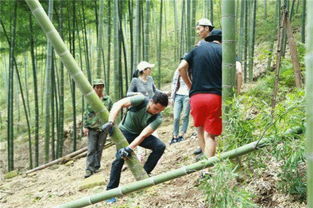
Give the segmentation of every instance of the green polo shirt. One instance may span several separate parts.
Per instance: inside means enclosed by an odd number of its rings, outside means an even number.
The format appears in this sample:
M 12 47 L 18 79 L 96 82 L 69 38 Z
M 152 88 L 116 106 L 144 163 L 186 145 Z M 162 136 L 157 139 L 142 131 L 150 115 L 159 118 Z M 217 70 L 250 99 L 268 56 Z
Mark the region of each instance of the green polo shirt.
M 153 115 L 147 112 L 147 106 L 143 107 L 137 111 L 136 112 L 128 110 L 123 120 L 120 124 L 119 127 L 121 130 L 125 130 L 131 133 L 136 134 L 140 134 L 145 127 L 149 126 L 155 130 L 159 127 L 162 122 L 162 118 L 160 114 L 158 114 L 156 118 L 150 123 L 148 121 Z M 132 106 L 138 106 L 144 102 L 145 102 L 145 97 L 141 95 L 137 96 L 130 97 L 130 101 Z

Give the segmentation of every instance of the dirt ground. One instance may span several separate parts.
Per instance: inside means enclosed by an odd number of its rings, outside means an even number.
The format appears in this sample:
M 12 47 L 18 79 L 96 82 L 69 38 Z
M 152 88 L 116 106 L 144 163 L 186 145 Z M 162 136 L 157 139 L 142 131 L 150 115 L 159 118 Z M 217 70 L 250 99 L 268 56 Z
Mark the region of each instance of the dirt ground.
M 111 163 L 115 156 L 115 147 L 113 146 L 103 151 L 101 171 L 88 179 L 84 179 L 85 158 L 63 164 L 59 164 L 27 175 L 21 170 L 22 174 L 10 179 L 4 179 L 2 170 L 0 185 L 0 208 L 46 208 L 53 207 L 74 200 L 104 191 L 108 180 Z M 200 174 L 197 172 L 186 176 L 179 178 L 142 190 L 118 198 L 117 204 L 109 205 L 102 201 L 89 207 L 137 208 L 206 208 L 205 197 L 202 191 L 198 187 Z M 161 160 L 151 175 L 157 175 L 195 162 L 195 158 L 192 152 L 197 148 L 197 139 L 195 135 L 194 128 L 190 127 L 185 140 L 179 143 L 169 145 L 172 129 L 172 121 L 167 117 L 158 131 L 159 137 L 166 143 L 167 147 L 166 151 Z M 248 188 L 254 192 L 256 196 L 255 201 L 259 203 L 261 207 L 301 208 L 306 206 L 294 201 L 291 197 L 277 193 L 273 187 L 275 183 L 275 177 L 270 174 L 264 173 L 264 177 L 255 179 Z M 27 157 L 26 144 L 18 147 L 15 154 L 18 155 L 17 166 L 21 168 L 26 165 Z M 122 174 L 121 181 L 121 185 L 136 181 L 130 171 L 126 169 Z M 86 183 L 86 180 L 92 180 L 94 179 L 100 181 L 99 185 L 86 189 L 80 190 L 82 185 Z M 86 145 L 86 139 L 85 137 L 79 145 L 82 147 Z M 269 164 L 269 172 L 272 172 L 274 167 Z M 4 163 L 5 159 L 1 156 L 0 163 Z M 1 155 L 5 154 L 2 148 Z

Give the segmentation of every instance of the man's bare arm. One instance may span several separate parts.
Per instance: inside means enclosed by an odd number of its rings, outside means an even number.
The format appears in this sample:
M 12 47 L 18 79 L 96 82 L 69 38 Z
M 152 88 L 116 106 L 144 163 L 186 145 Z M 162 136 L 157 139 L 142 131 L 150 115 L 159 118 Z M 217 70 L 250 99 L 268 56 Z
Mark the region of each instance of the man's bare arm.
M 189 89 L 191 88 L 192 83 L 188 74 L 189 66 L 188 62 L 184 60 L 182 60 L 179 65 L 177 69 L 179 72 L 181 76 L 181 77 L 184 81 Z

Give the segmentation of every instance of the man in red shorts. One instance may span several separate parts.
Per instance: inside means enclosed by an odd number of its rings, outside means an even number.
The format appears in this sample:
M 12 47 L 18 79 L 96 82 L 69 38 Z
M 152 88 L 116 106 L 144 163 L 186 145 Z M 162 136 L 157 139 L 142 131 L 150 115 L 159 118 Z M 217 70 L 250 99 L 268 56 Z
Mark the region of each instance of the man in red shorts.
M 222 103 L 221 99 L 222 89 L 222 49 L 221 45 L 222 35 L 222 30 L 213 30 L 210 35 L 210 36 L 205 39 L 212 42 L 204 42 L 198 47 L 193 49 L 182 61 L 178 67 L 178 69 L 182 78 L 190 89 L 189 97 L 190 95 L 191 114 L 194 120 L 194 124 L 197 128 L 199 141 L 199 146 L 207 157 L 211 157 L 215 155 L 217 142 L 216 141 L 216 137 L 220 135 L 222 131 L 221 107 Z M 188 74 L 188 69 L 191 68 L 192 82 Z

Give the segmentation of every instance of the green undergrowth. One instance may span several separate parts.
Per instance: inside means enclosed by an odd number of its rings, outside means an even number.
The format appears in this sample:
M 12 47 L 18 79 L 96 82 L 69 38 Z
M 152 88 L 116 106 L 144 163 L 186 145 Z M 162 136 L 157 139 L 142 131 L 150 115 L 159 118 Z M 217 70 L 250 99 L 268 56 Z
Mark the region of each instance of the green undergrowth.
M 265 138 L 273 138 L 272 144 L 264 148 L 241 157 L 236 163 L 240 166 L 236 169 L 230 162 L 215 165 L 213 169 L 214 173 L 212 179 L 202 182 L 202 186 L 204 187 L 207 194 L 207 203 L 212 207 L 241 207 L 235 204 L 241 199 L 243 204 L 258 201 L 257 191 L 255 191 L 256 196 L 247 193 L 243 187 L 249 183 L 256 183 L 267 173 L 275 182 L 270 184 L 273 191 L 293 196 L 293 200 L 303 202 L 306 197 L 306 186 L 304 152 L 304 136 L 303 132 L 292 133 L 285 134 L 288 130 L 297 128 L 304 129 L 304 121 L 305 117 L 304 104 L 304 90 L 295 88 L 293 70 L 287 63 L 283 63 L 276 106 L 272 113 L 271 105 L 274 82 L 273 73 L 269 73 L 258 81 L 251 89 L 239 96 L 234 98 L 229 111 L 224 118 L 227 124 L 224 129 L 222 138 L 219 141 L 218 151 L 222 152 L 237 148 L 245 144 Z M 226 197 L 231 205 L 222 206 Z M 239 182 L 235 180 L 239 174 L 243 179 Z M 225 197 L 218 195 L 225 193 Z M 254 207 L 251 205 L 243 207 Z M 234 187 L 233 189 L 226 187 Z
M 206 202 L 208 207 L 229 208 L 237 207 L 242 208 L 248 207 L 250 208 L 257 207 L 255 203 L 251 199 L 253 196 L 253 194 L 247 190 L 237 182 L 239 180 L 240 176 L 237 170 L 238 166 L 228 160 L 223 161 L 223 162 L 215 164 L 214 168 L 210 169 L 210 175 L 203 178 L 200 187 L 206 194 Z

